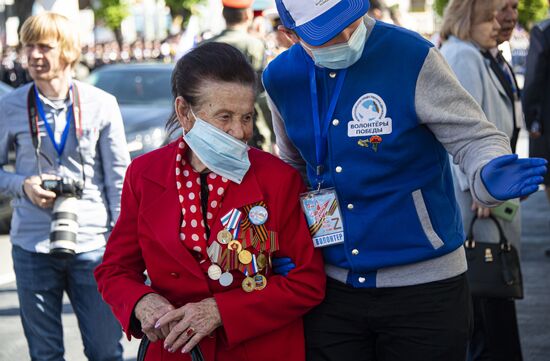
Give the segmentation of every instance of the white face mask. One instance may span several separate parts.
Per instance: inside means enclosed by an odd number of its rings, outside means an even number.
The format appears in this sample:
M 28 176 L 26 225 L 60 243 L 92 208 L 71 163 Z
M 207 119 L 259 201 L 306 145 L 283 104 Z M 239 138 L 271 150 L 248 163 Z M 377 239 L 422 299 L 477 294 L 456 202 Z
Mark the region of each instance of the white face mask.
M 340 43 L 320 48 L 311 48 L 302 42 L 301 43 L 302 46 L 310 51 L 315 64 L 330 69 L 343 69 L 348 68 L 358 61 L 362 54 L 364 49 L 367 32 L 366 26 L 362 20 L 359 25 L 353 33 L 348 41 L 344 43 Z
M 240 184 L 245 175 L 250 167 L 250 162 L 248 156 L 248 152 L 249 146 L 198 117 L 191 111 L 195 119 L 195 123 L 189 132 L 183 134 L 184 139 L 189 147 L 204 165 L 213 172 L 234 182 Z

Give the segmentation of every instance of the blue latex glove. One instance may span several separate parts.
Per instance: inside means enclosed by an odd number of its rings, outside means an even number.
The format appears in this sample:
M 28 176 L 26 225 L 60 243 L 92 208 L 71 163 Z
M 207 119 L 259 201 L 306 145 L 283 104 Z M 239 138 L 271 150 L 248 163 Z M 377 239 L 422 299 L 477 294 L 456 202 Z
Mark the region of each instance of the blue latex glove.
M 504 200 L 526 196 L 538 190 L 538 184 L 542 183 L 543 177 L 547 170 L 546 166 L 547 160 L 540 158 L 525 158 L 519 159 L 515 153 L 494 158 L 482 168 L 481 175 L 482 180 L 489 193 L 497 200 Z
M 296 267 L 296 265 L 292 262 L 291 258 L 285 257 L 282 257 L 278 258 L 273 258 L 272 261 L 273 272 L 276 274 L 286 277 L 290 271 Z

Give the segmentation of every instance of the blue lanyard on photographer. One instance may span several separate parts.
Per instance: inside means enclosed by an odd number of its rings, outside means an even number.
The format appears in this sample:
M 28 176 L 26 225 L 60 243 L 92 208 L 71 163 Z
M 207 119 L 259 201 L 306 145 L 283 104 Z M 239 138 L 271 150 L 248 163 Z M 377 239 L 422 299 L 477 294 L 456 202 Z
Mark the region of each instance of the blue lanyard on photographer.
M 61 157 L 65 147 L 67 140 L 69 132 L 70 126 L 70 121 L 73 116 L 73 105 L 69 106 L 66 112 L 66 122 L 65 127 L 62 133 L 61 138 L 59 143 L 57 143 L 55 137 L 54 132 L 51 126 L 47 121 L 42 102 L 40 99 L 37 88 L 36 86 L 33 86 L 35 98 L 35 103 L 37 108 L 38 114 L 44 123 L 45 128 L 50 139 L 58 155 L 58 164 L 61 165 Z M 71 93 L 73 88 L 71 84 L 69 92 Z M 76 127 L 76 121 L 75 124 Z
M 82 135 L 82 123 L 80 102 L 80 98 L 77 86 L 73 84 L 69 90 L 69 94 L 72 100 L 72 104 L 67 112 L 65 128 L 63 132 L 60 144 L 56 144 L 52 128 L 47 122 L 42 103 L 38 95 L 37 87 L 33 84 L 30 88 L 27 97 L 27 105 L 29 125 L 31 136 L 37 159 L 38 175 L 42 174 L 40 160 L 41 155 L 53 166 L 48 157 L 41 153 L 41 140 L 39 126 L 39 117 L 43 120 L 48 135 L 51 140 L 58 155 L 58 164 L 61 164 L 61 157 L 67 140 L 70 127 L 70 119 L 72 118 L 74 122 L 80 160 L 82 167 L 82 179 L 85 184 L 84 162 L 80 147 L 80 139 Z
M 346 75 L 347 69 L 340 70 L 337 76 L 336 83 L 327 111 L 322 119 L 321 118 L 319 112 L 319 104 L 315 66 L 311 63 L 309 67 L 310 89 L 315 140 L 316 156 L 316 174 L 317 190 L 319 191 L 323 182 L 321 174 L 323 173 L 323 165 L 327 154 L 328 144 L 328 128 L 341 92 Z

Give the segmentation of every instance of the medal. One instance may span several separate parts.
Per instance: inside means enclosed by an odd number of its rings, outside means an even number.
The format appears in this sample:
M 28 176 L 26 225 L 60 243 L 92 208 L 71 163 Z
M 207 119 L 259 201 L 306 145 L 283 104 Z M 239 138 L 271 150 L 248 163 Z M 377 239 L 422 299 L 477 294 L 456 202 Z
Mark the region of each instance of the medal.
M 222 244 L 228 244 L 231 240 L 232 242 L 232 234 L 227 230 L 225 229 L 218 232 L 217 237 L 218 242 Z
M 229 272 L 227 271 L 220 275 L 219 281 L 220 285 L 226 287 L 232 284 L 233 280 L 233 275 Z
M 248 215 L 248 219 L 249 217 L 251 223 L 255 225 L 260 225 L 264 224 L 267 221 L 268 215 L 267 209 L 262 206 L 255 206 L 249 211 Z
M 246 277 L 242 282 L 242 288 L 245 292 L 249 293 L 255 290 L 256 286 L 255 280 L 251 277 Z
M 258 268 L 260 271 L 264 269 L 266 269 L 265 268 L 267 264 L 267 259 L 265 255 L 265 254 L 262 253 L 258 255 L 257 260 L 256 258 Z
M 216 264 L 212 264 L 208 269 L 207 271 L 208 275 L 209 278 L 213 280 L 218 280 L 222 274 L 222 271 L 220 267 Z
M 232 240 L 228 245 L 228 249 L 229 249 L 232 251 L 239 253 L 241 252 L 243 248 L 241 243 L 237 240 Z
M 267 278 L 264 276 L 260 274 L 258 274 L 254 276 L 255 288 L 257 290 L 262 290 L 266 287 L 267 283 Z
M 250 264 L 252 260 L 252 255 L 249 251 L 245 250 L 243 250 L 238 254 L 238 258 L 241 264 L 242 263 L 244 265 Z

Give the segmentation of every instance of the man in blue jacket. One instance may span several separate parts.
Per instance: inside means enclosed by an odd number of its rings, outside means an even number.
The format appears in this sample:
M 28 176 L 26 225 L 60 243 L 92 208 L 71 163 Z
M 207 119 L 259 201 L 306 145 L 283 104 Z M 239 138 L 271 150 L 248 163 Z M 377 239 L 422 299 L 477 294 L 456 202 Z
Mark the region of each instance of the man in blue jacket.
M 463 244 L 465 238 L 459 211 L 454 196 L 448 158 L 449 152 L 468 176 L 470 187 L 477 200 L 486 206 L 496 206 L 504 200 L 533 193 L 542 179 L 546 162 L 540 159 L 519 159 L 511 153 L 508 139 L 486 120 L 482 110 L 460 85 L 437 50 L 419 35 L 395 26 L 377 22 L 365 15 L 369 7 L 367 0 L 327 0 L 314 3 L 307 0 L 276 0 L 285 33 L 297 43 L 270 63 L 262 78 L 269 97 L 280 156 L 306 174 L 313 191 L 302 198 L 315 246 L 322 246 L 328 275 L 326 300 L 308 316 L 305 322 L 308 360 L 464 360 L 470 328 L 471 310 L 468 285 L 464 274 L 467 268 Z

